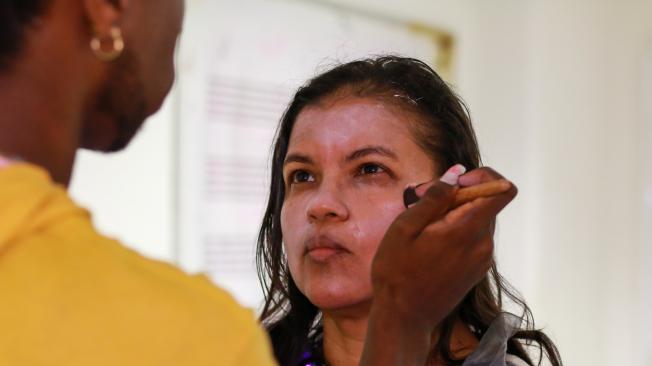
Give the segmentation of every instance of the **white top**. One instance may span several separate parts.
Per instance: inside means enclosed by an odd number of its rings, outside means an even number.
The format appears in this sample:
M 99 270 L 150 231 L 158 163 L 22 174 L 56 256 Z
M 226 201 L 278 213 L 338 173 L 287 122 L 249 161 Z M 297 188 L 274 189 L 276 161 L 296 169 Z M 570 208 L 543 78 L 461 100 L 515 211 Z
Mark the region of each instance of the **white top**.
M 463 366 L 528 366 L 526 362 L 518 357 L 507 353 L 507 344 L 509 339 L 519 330 L 522 320 L 521 318 L 509 313 L 501 313 L 496 317 L 482 337 L 478 346 L 470 356 L 464 361 Z
M 529 366 L 525 361 L 518 357 L 510 354 L 506 354 L 505 360 L 508 366 Z

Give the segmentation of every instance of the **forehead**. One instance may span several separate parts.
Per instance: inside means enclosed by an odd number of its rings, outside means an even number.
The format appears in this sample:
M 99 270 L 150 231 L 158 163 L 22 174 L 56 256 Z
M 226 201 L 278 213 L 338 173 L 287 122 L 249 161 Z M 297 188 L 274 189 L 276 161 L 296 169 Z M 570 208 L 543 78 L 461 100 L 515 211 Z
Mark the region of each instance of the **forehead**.
M 418 117 L 413 113 L 408 112 L 388 103 L 369 98 L 351 97 L 329 101 L 314 105 L 308 106 L 301 111 L 296 120 L 290 138 L 289 150 L 323 148 L 341 150 L 346 150 L 369 144 L 381 144 L 398 148 L 417 148 L 412 132 L 411 125 Z

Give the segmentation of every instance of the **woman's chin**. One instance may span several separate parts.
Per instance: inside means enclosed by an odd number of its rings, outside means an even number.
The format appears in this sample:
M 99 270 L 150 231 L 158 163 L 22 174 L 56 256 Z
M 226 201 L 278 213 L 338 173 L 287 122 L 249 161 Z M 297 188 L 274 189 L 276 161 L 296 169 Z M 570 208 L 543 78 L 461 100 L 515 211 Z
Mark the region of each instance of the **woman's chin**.
M 345 266 L 329 267 L 322 268 L 317 266 L 307 266 L 302 268 L 301 276 L 294 276 L 296 283 L 300 290 L 310 301 L 310 302 L 323 311 L 332 311 L 354 307 L 358 307 L 359 305 L 370 301 L 373 295 L 371 281 L 366 281 L 360 280 L 370 276 L 363 271 L 353 270 L 349 267 Z
M 348 292 L 344 294 L 340 293 L 320 293 L 310 294 L 309 299 L 320 311 L 327 313 L 349 313 L 353 312 L 357 313 L 361 311 L 368 311 L 371 303 L 371 296 L 361 296 L 361 292 Z

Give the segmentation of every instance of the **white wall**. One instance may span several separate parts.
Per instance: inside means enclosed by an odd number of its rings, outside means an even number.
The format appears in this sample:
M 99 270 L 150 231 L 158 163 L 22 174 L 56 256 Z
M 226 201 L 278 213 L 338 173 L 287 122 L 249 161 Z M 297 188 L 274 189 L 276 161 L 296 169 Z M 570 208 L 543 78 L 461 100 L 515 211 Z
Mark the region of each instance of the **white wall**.
M 652 56 L 652 51 L 649 51 L 644 62 L 645 75 L 642 81 L 640 100 L 645 105 L 642 112 L 646 115 L 643 121 L 643 145 L 640 150 L 643 157 L 649 157 L 643 161 L 642 168 L 646 174 L 643 192 L 643 199 L 644 205 L 641 217 L 642 223 L 640 232 L 643 246 L 640 254 L 639 289 L 642 299 L 639 304 L 639 314 L 643 315 L 640 321 L 635 328 L 642 336 L 637 344 L 643 349 L 645 360 L 652 365 L 652 333 L 646 330 L 652 329 L 652 317 L 649 313 L 649 309 L 652 309 L 652 224 L 652 178 L 652 159 L 648 158 L 652 156 L 652 102 Z
M 639 287 L 638 274 L 643 264 L 639 255 L 645 243 L 639 235 L 641 223 L 640 214 L 644 157 L 641 153 L 643 117 L 641 113 L 640 82 L 643 70 L 641 62 L 652 33 L 645 15 L 652 13 L 652 3 L 632 1 L 546 1 L 533 6 L 533 38 L 535 101 L 532 117 L 535 128 L 533 138 L 540 147 L 532 158 L 538 166 L 538 196 L 542 198 L 539 206 L 541 227 L 539 238 L 542 266 L 546 266 L 539 281 L 538 304 L 544 317 L 562 325 L 553 328 L 563 349 L 568 364 L 596 365 L 645 364 L 652 361 L 644 358 L 641 338 L 644 330 L 638 326 L 648 314 L 639 312 L 640 292 L 650 290 Z
M 92 212 L 94 222 L 101 232 L 118 239 L 127 245 L 150 257 L 174 262 L 175 247 L 174 238 L 176 229 L 175 219 L 175 144 L 174 140 L 175 124 L 175 100 L 173 95 L 168 98 L 160 111 L 146 122 L 132 143 L 123 152 L 107 155 L 82 150 L 78 155 L 70 188 L 71 195 L 83 206 Z

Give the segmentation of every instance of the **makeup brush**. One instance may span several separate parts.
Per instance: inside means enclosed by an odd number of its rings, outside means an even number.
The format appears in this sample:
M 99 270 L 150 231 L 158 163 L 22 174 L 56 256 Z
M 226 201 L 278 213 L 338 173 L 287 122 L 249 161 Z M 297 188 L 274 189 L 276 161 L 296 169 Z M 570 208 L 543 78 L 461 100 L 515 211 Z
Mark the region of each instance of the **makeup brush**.
M 455 208 L 481 197 L 488 197 L 507 192 L 511 187 L 511 183 L 503 178 L 498 180 L 492 181 L 473 186 L 461 188 L 457 191 L 452 207 Z M 417 202 L 420 198 L 416 193 L 416 188 L 420 186 L 414 187 L 408 187 L 404 192 L 404 203 L 406 207 L 408 207 Z

